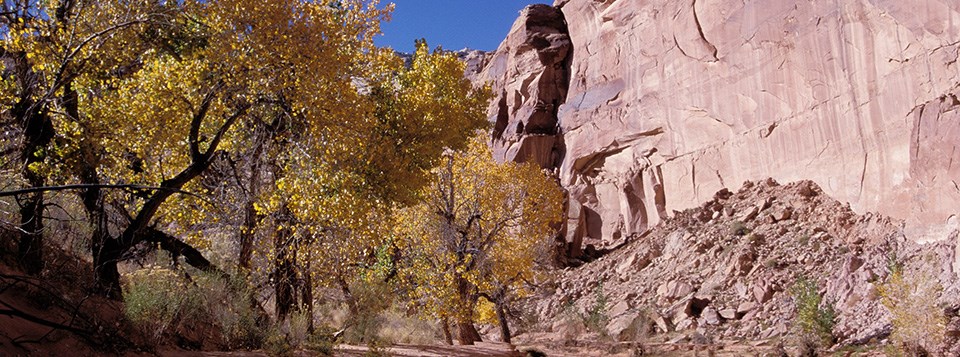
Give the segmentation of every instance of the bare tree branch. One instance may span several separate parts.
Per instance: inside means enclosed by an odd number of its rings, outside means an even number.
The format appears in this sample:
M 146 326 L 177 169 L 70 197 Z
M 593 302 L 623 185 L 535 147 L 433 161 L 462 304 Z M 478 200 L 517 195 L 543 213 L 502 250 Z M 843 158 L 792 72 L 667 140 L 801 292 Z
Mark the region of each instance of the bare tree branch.
M 118 189 L 126 189 L 152 191 L 170 191 L 196 197 L 200 195 L 179 189 L 167 187 L 160 187 L 129 184 L 73 184 L 71 185 L 50 186 L 32 187 L 23 189 L 7 191 L 0 191 L 0 197 L 8 197 L 40 192 L 65 191 L 95 188 Z

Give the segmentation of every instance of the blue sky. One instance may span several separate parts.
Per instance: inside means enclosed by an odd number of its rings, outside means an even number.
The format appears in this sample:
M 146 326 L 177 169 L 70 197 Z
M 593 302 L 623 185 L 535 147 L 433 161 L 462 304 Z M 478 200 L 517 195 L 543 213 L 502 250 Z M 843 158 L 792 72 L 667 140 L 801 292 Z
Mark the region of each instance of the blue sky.
M 441 45 L 444 49 L 457 50 L 466 47 L 483 50 L 494 50 L 506 36 L 511 26 L 526 5 L 540 3 L 552 3 L 552 0 L 423 0 L 383 0 L 384 3 L 392 2 L 397 4 L 391 21 L 382 25 L 384 35 L 377 38 L 376 43 L 382 46 L 389 46 L 401 52 L 412 52 L 415 39 L 426 38 L 431 48 Z

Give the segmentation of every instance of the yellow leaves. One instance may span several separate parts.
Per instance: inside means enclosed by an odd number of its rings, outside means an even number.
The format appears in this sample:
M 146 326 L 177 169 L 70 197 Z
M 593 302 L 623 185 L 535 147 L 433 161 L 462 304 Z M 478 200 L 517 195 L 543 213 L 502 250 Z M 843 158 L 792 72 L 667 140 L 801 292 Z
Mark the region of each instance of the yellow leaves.
M 486 299 L 480 299 L 477 304 L 476 309 L 476 322 L 489 324 L 492 325 L 498 325 L 498 319 L 495 311 L 495 307 L 494 303 Z
M 480 135 L 469 141 L 465 150 L 445 153 L 446 163 L 433 171 L 434 178 L 421 193 L 423 203 L 397 211 L 395 234 L 408 241 L 403 244 L 414 261 L 406 271 L 416 282 L 419 299 L 440 301 L 434 315 L 473 316 L 472 302 L 478 292 L 492 293 L 501 286 L 510 291 L 518 288 L 523 280 L 533 277 L 533 265 L 555 233 L 554 226 L 562 216 L 562 194 L 555 181 L 533 164 L 497 163 L 493 161 L 491 151 Z M 459 282 L 464 282 L 473 287 L 464 292 Z

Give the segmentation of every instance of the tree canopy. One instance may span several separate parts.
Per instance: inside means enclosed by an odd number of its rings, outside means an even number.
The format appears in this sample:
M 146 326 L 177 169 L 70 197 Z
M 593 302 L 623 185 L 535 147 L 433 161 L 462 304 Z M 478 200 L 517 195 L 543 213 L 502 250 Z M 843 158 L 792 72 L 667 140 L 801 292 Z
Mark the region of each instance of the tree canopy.
M 473 343 L 478 337 L 471 324 L 476 320 L 478 299 L 483 296 L 495 303 L 502 303 L 509 293 L 522 292 L 525 283 L 534 282 L 534 263 L 546 253 L 562 214 L 562 194 L 557 184 L 534 163 L 496 163 L 489 147 L 478 135 L 464 150 L 446 152 L 443 165 L 434 170 L 434 176 L 422 193 L 423 203 L 399 211 L 397 233 L 401 238 L 411 261 L 404 273 L 414 287 L 413 295 L 418 298 L 429 313 L 441 318 L 451 318 L 458 323 L 460 343 Z

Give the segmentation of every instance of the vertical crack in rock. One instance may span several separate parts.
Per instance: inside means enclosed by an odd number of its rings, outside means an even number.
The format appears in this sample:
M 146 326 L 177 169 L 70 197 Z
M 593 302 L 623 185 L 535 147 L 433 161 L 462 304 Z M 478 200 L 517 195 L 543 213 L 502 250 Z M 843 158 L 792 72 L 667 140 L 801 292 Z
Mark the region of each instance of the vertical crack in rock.
M 666 201 L 662 166 L 656 166 L 655 170 L 654 183 L 654 189 L 655 195 L 654 200 L 657 210 L 660 219 L 662 220 L 668 217 L 666 206 Z
M 921 104 L 919 107 L 919 111 L 916 115 L 916 119 L 914 121 L 914 129 L 912 132 L 913 137 L 911 141 L 913 145 L 911 145 L 911 160 L 916 162 L 919 158 L 919 154 L 921 133 L 920 132 L 924 113 L 926 109 L 926 104 Z
M 869 156 L 869 152 L 865 151 L 864 154 L 863 166 L 860 179 L 859 195 L 862 197 L 864 188 L 865 177 L 867 172 L 867 168 Z

